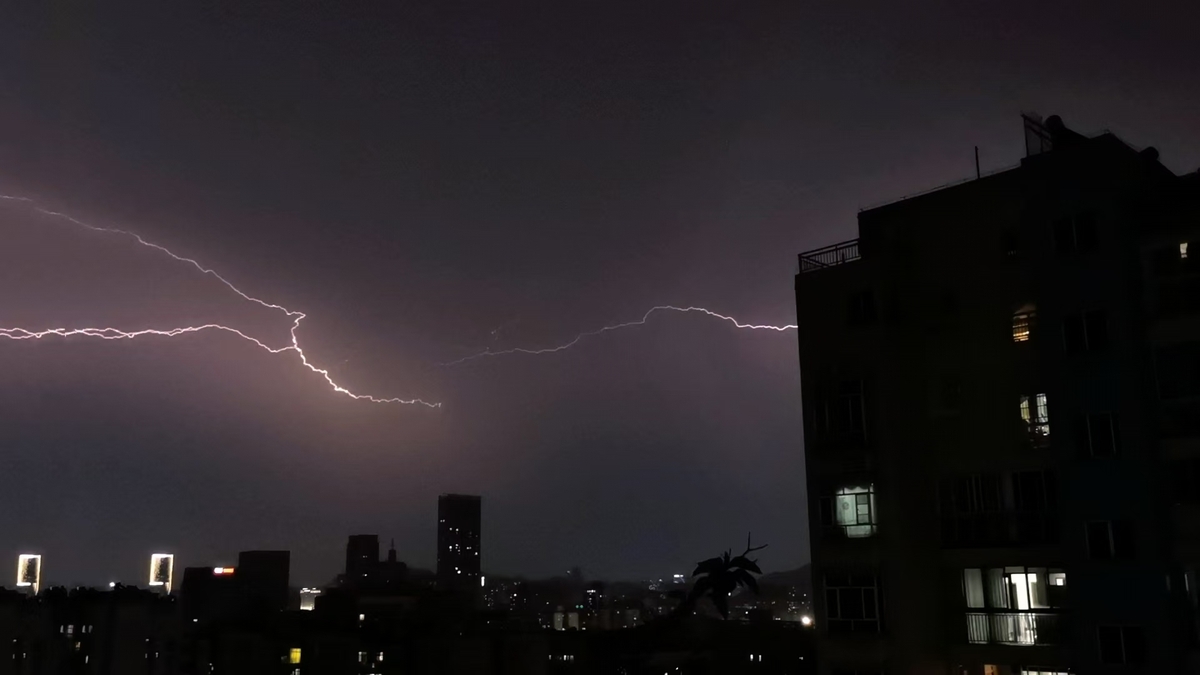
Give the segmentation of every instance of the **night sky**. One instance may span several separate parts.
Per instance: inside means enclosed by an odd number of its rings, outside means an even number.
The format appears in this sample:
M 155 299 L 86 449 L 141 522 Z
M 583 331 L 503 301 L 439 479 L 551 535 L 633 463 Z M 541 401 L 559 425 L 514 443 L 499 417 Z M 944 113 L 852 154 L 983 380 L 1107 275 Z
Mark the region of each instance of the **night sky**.
M 484 495 L 484 571 L 548 576 L 579 564 L 589 576 L 636 578 L 680 572 L 753 533 L 767 571 L 796 567 L 808 558 L 796 334 L 748 332 L 696 315 L 659 315 L 646 325 L 588 340 L 561 354 L 484 359 L 450 369 L 436 364 L 484 349 L 550 346 L 606 324 L 636 319 L 653 304 L 697 304 L 756 323 L 794 324 L 795 253 L 855 236 L 858 209 L 971 175 L 976 144 L 986 171 L 1014 164 L 1023 153 L 1019 110 L 1056 114 L 1083 133 L 1111 129 L 1135 145 L 1155 145 L 1176 172 L 1200 168 L 1200 79 L 1196 3 L 883 3 L 642 3 L 157 2 L 23 3 L 0 16 L 0 192 L 30 197 L 99 225 L 126 228 L 211 266 L 250 294 L 308 313 L 299 335 L 308 355 L 354 391 L 443 401 L 442 409 L 362 403 L 337 395 L 289 354 L 273 356 L 226 333 L 108 343 L 82 338 L 0 343 L 0 580 L 27 546 L 43 552 L 48 583 L 141 582 L 152 550 L 174 550 L 179 565 L 232 563 L 241 548 L 288 548 L 296 584 L 321 584 L 339 571 L 346 534 L 370 531 L 395 540 L 400 558 L 421 567 L 434 564 L 436 494 L 451 491 Z M 92 232 L 0 201 L 0 326 L 162 328 L 218 321 L 286 345 L 288 318 L 242 300 L 215 281 L 124 238 Z M 839 318 L 805 317 L 802 329 Z

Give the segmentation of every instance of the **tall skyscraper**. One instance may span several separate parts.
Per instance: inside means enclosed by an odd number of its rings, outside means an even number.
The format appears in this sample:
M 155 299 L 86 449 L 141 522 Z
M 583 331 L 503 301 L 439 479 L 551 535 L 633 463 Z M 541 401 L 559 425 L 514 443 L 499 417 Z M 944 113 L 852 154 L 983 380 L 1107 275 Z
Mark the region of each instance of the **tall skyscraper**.
M 380 560 L 378 535 L 372 534 L 350 535 L 346 546 L 345 579 L 348 584 L 359 584 L 366 581 L 379 564 Z
M 289 603 L 290 552 L 285 550 L 240 551 L 235 575 L 244 610 L 253 613 L 271 613 L 285 610 Z
M 1026 118 L 1026 157 L 1017 167 L 858 213 L 859 239 L 801 254 L 796 287 L 819 673 L 1011 675 L 1118 672 L 1197 673 L 1197 571 L 1200 557 L 1200 268 L 1190 241 L 1200 241 L 1200 172 L 1177 176 L 1160 163 L 1155 149 L 1136 150 L 1109 133 L 1088 138 L 1065 127 L 1059 118 Z
M 35 595 L 39 592 L 41 583 L 41 570 L 42 556 L 39 554 L 20 554 L 18 560 L 17 578 L 16 585 L 20 587 L 30 588 Z
M 481 496 L 445 494 L 438 498 L 438 532 L 437 575 L 438 581 L 443 587 L 462 588 L 478 588 L 480 584 L 481 566 Z
M 149 585 L 152 587 L 161 587 L 168 594 L 171 592 L 173 580 L 173 554 L 161 553 L 156 553 L 151 556 L 149 575 Z

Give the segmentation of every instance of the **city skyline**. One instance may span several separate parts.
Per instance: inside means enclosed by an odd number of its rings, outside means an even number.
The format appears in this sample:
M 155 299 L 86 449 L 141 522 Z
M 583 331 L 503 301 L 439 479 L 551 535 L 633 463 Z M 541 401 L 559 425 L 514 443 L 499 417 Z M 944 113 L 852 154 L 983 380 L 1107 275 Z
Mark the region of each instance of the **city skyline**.
M 799 568 L 809 557 L 795 332 L 745 331 L 707 315 L 671 312 L 552 354 L 438 366 L 485 352 L 552 347 L 659 306 L 703 307 L 748 324 L 796 325 L 792 287 L 796 253 L 850 239 L 858 208 L 975 175 L 975 146 L 985 173 L 1017 162 L 1025 150 L 1013 123 L 1021 109 L 1060 114 L 1082 132 L 1111 126 L 1119 136 L 1160 148 L 1164 165 L 1183 173 L 1200 165 L 1189 7 L 1157 12 L 1104 2 L 1078 12 L 1036 5 L 946 9 L 926 17 L 884 2 L 843 8 L 655 6 L 528 10 L 240 8 L 136 3 L 60 14 L 46 7 L 17 7 L 0 29 L 0 58 L 16 66 L 0 77 L 0 193 L 24 196 L 97 226 L 125 229 L 219 271 L 240 289 L 308 316 L 299 337 L 313 363 L 351 391 L 443 402 L 439 410 L 363 405 L 333 394 L 313 373 L 228 335 L 113 342 L 70 338 L 2 343 L 5 523 L 0 562 L 41 550 L 51 577 L 98 586 L 141 569 L 148 551 L 173 551 L 179 564 L 229 561 L 241 549 L 291 550 L 295 577 L 311 585 L 342 565 L 346 533 L 371 531 L 396 540 L 400 559 L 433 570 L 437 494 L 455 492 L 484 495 L 485 571 L 545 576 L 580 565 L 603 578 L 636 579 L 684 570 L 753 530 L 769 570 Z M 120 238 L 97 236 L 7 201 L 0 204 L 3 327 L 116 326 L 128 329 L 220 323 L 286 346 L 292 318 L 242 303 L 212 279 Z

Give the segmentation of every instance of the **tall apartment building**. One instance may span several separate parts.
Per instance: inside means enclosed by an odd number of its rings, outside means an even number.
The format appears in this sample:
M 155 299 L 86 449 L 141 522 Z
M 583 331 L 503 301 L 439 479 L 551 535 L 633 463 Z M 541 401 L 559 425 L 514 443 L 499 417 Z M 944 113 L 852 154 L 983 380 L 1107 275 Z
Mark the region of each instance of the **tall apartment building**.
M 438 499 L 437 581 L 442 587 L 476 590 L 480 587 L 481 565 L 481 498 L 473 495 L 443 494 Z
M 1197 638 L 1197 570 L 1200 554 L 1200 248 L 1188 248 L 1200 239 L 1200 172 L 1179 176 L 1160 165 L 1155 149 L 1136 150 L 1109 133 L 1085 138 L 1056 118 L 1025 117 L 1027 155 L 1018 167 L 860 212 L 859 239 L 801 254 L 796 286 L 819 668 L 824 675 L 909 674 L 995 675 L 1200 672 Z

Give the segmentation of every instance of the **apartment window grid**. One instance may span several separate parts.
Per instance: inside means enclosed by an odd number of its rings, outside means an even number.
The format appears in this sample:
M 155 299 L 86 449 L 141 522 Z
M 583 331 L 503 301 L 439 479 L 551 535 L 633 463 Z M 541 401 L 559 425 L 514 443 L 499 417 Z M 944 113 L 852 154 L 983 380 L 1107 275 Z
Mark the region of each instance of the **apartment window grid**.
M 1032 395 L 1022 395 L 1019 399 L 1019 412 L 1023 427 L 1030 443 L 1035 447 L 1045 447 L 1049 445 L 1050 437 L 1050 424 L 1048 402 L 1048 396 L 1044 393 L 1039 393 Z
M 1012 325 L 1012 336 L 1014 343 L 1022 343 L 1030 341 L 1035 327 L 1037 314 L 1036 309 L 1033 305 L 1026 305 L 1019 309 L 1013 314 Z
M 864 404 L 864 382 L 860 379 L 841 379 L 831 386 L 825 384 L 818 390 L 812 416 L 812 430 L 815 437 L 820 440 L 842 440 L 852 438 L 864 438 L 866 431 Z
M 1118 456 L 1120 447 L 1119 426 L 1117 413 L 1086 413 L 1077 421 L 1077 443 L 1080 456 L 1097 458 Z
M 1057 503 L 1057 482 L 1053 473 L 1044 471 L 976 474 L 943 479 L 941 483 L 941 515 L 943 545 L 952 548 L 965 548 L 1010 545 L 1034 545 L 1054 542 L 1058 540 Z
M 1066 574 L 1061 568 L 1011 566 L 1000 568 L 967 568 L 962 571 L 962 590 L 966 610 L 966 642 L 973 644 L 1003 644 L 1024 645 L 1057 644 L 1063 640 L 1062 620 L 1057 611 L 1066 604 Z
M 881 620 L 879 608 L 879 592 L 878 577 L 873 573 L 832 573 L 825 574 L 826 626 L 830 633 L 881 633 Z
M 835 494 L 820 498 L 821 523 L 828 538 L 862 538 L 875 536 L 877 526 L 877 518 L 873 483 L 859 486 L 851 486 L 838 489 Z
M 1096 249 L 1098 241 L 1095 215 L 1090 212 L 1082 212 L 1068 217 L 1060 218 L 1053 223 L 1053 234 L 1055 251 L 1060 255 L 1069 255 L 1079 253 L 1085 253 Z

